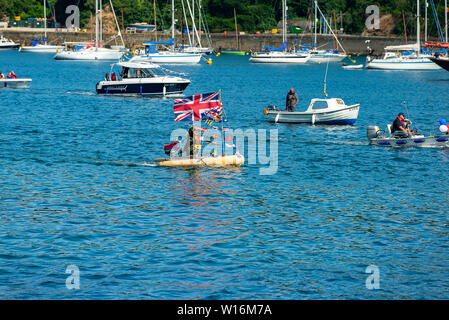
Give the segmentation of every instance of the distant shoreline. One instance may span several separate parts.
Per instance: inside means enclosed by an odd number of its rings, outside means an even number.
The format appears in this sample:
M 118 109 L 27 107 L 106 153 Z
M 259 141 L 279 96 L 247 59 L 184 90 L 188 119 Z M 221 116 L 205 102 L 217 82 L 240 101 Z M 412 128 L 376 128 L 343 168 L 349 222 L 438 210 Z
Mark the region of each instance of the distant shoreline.
M 368 36 L 343 34 L 338 36 L 338 38 L 348 54 L 366 54 L 368 45 L 374 50 L 375 54 L 380 54 L 385 46 L 394 45 L 400 45 L 405 44 L 405 38 L 394 36 Z M 239 34 L 239 48 L 243 51 L 259 51 L 264 46 L 281 46 L 283 37 L 279 34 L 263 33 L 265 34 Z M 42 38 L 44 35 L 44 29 L 34 29 L 26 28 L 14 29 L 8 28 L 6 29 L 0 29 L 0 33 L 14 41 L 25 45 L 29 45 L 32 38 Z M 236 48 L 237 46 L 235 31 L 226 33 L 215 33 L 211 34 L 212 42 L 215 50 L 217 51 L 221 48 Z M 139 45 L 146 41 L 154 41 L 156 37 L 155 33 L 122 33 L 124 40 L 127 47 L 133 47 Z M 75 32 L 64 29 L 60 29 L 61 36 L 65 42 L 79 42 L 92 41 L 93 35 L 89 32 Z M 305 44 L 311 44 L 313 41 L 313 33 L 296 34 L 296 41 L 294 35 L 288 35 L 288 47 L 293 47 L 296 43 Z M 47 29 L 48 43 L 60 43 L 59 37 L 55 29 Z M 330 49 L 326 35 L 317 35 L 318 47 L 325 49 Z M 114 40 L 108 42 L 108 40 L 117 33 L 104 33 L 103 36 L 105 45 L 115 45 Z M 157 33 L 158 40 L 167 40 L 171 38 L 171 33 Z M 177 44 L 182 44 L 182 34 L 175 34 L 175 40 Z M 335 46 L 335 41 L 330 35 L 329 39 L 332 46 Z M 203 46 L 207 46 L 205 39 L 203 35 L 202 40 Z M 184 37 L 184 43 L 189 42 L 186 34 Z M 408 43 L 414 43 L 415 39 L 409 39 Z M 365 42 L 369 39 L 369 43 Z

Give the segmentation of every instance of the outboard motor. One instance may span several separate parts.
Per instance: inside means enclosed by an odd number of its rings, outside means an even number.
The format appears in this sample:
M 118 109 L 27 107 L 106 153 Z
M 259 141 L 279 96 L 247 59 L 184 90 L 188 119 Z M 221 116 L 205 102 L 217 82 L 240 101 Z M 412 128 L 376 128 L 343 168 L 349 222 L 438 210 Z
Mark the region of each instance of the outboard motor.
M 367 136 L 369 140 L 376 138 L 379 136 L 380 130 L 378 126 L 377 126 L 372 125 L 367 127 Z

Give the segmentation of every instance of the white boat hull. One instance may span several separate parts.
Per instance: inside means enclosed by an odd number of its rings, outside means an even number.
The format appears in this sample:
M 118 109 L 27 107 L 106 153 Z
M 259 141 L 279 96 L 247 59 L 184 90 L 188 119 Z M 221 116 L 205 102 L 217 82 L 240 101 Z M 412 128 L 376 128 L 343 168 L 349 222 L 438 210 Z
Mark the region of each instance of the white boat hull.
M 110 49 L 106 48 L 97 48 L 96 51 L 94 47 L 90 47 L 92 48 L 83 49 L 76 51 L 66 51 L 58 52 L 54 57 L 54 59 L 59 60 L 119 60 L 124 53 L 123 51 Z
M 200 62 L 202 54 L 198 54 L 180 53 L 181 54 L 173 53 L 166 54 L 158 53 L 153 54 L 148 54 L 135 56 L 129 61 L 138 62 L 149 62 L 161 64 L 195 64 Z
M 58 52 L 59 47 L 55 45 L 41 45 L 39 44 L 35 46 L 24 46 L 19 48 L 19 51 L 23 53 L 54 53 Z
M 348 56 L 344 54 L 312 54 L 311 53 L 309 62 L 320 63 L 324 63 L 331 62 L 329 63 L 336 62 L 340 62 Z
M 266 110 L 265 112 L 271 122 L 280 123 L 298 123 L 315 124 L 338 125 L 352 125 L 357 121 L 360 104 L 354 104 L 356 105 L 345 106 L 338 110 L 337 110 L 306 112 L 294 112 L 270 110 Z
M 366 68 L 371 69 L 394 70 L 440 70 L 441 68 L 430 60 L 426 58 L 421 59 L 375 59 L 369 62 L 366 66 Z
M 292 53 L 276 52 L 272 52 L 270 53 L 266 53 L 254 54 L 250 57 L 249 61 L 255 63 L 266 63 L 299 64 L 304 64 L 308 62 L 311 56 L 305 55 Z
M 0 88 L 9 88 L 18 89 L 29 88 L 32 79 L 28 78 L 21 78 L 16 79 L 0 79 Z

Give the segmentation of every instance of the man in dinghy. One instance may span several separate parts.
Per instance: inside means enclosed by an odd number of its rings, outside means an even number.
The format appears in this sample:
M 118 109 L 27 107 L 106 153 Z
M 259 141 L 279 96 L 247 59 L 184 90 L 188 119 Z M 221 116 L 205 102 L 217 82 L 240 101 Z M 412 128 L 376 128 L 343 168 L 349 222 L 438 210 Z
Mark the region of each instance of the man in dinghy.
M 410 136 L 412 135 L 410 131 L 409 127 L 412 123 L 408 118 L 407 120 L 402 112 L 400 112 L 394 121 L 391 129 L 391 133 L 395 136 L 405 137 Z

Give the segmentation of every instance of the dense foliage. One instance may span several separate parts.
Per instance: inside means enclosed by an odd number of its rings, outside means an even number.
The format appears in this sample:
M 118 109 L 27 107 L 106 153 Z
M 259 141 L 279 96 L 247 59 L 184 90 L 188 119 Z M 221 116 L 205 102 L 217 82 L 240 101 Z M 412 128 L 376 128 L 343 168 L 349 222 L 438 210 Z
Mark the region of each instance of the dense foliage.
M 275 28 L 282 15 L 281 8 L 282 0 L 202 0 L 203 11 L 207 19 L 209 29 L 213 32 L 234 31 L 234 7 L 236 11 L 239 30 L 250 32 L 269 30 Z M 365 10 L 368 5 L 376 4 L 381 8 L 381 14 L 392 14 L 395 26 L 393 33 L 402 34 L 404 29 L 402 12 L 404 11 L 405 20 L 407 25 L 407 33 L 415 32 L 416 0 L 321 0 L 319 4 L 323 12 L 329 16 L 336 12 L 338 27 L 342 24 L 346 33 L 359 33 L 363 31 L 366 17 Z M 131 23 L 140 22 L 154 23 L 154 2 L 156 5 L 156 16 L 158 29 L 169 29 L 171 21 L 171 0 L 112 0 L 120 24 L 126 26 Z M 0 0 L 0 16 L 6 16 L 12 19 L 17 15 L 23 19 L 41 17 L 43 13 L 43 0 Z M 95 0 L 47 0 L 55 8 L 57 21 L 64 22 L 66 17 L 65 8 L 69 5 L 78 5 L 81 12 L 80 20 L 82 26 L 86 24 L 95 9 Z M 308 19 L 309 15 L 313 13 L 313 0 L 288 0 L 289 18 L 293 20 L 299 18 Z M 444 7 L 444 0 L 434 0 L 437 9 L 440 14 L 440 21 L 444 23 L 443 13 Z M 176 8 L 176 17 L 180 22 L 182 17 L 181 0 L 175 0 Z M 429 8 L 429 31 L 437 33 L 432 14 Z M 199 0 L 188 0 L 190 4 L 194 1 L 197 13 Z M 424 12 L 424 0 L 421 0 L 422 6 L 422 12 Z M 107 4 L 110 0 L 103 0 L 103 5 Z M 48 9 L 47 10 L 48 17 L 52 17 Z

